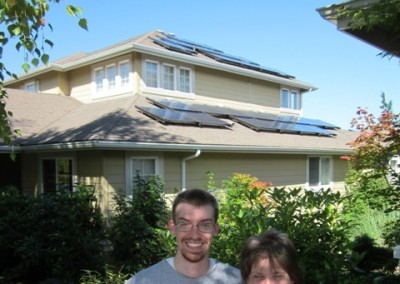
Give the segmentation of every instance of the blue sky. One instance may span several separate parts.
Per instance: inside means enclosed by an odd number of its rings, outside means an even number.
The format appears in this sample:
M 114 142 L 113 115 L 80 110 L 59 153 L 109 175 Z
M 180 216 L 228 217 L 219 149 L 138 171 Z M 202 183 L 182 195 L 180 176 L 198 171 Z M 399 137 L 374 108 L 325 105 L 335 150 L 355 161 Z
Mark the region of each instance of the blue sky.
M 375 114 L 379 114 L 380 96 L 384 91 L 386 98 L 393 101 L 394 111 L 399 112 L 399 100 L 396 96 L 400 90 L 400 60 L 395 58 L 389 60 L 378 56 L 379 50 L 350 36 L 336 30 L 335 26 L 322 18 L 315 9 L 339 2 L 332 1 L 246 0 L 205 0 L 201 1 L 165 0 L 115 0 L 111 1 L 101 0 L 92 1 L 70 0 L 52 6 L 46 18 L 53 26 L 53 32 L 45 29 L 45 35 L 55 43 L 54 48 L 45 50 L 50 54 L 50 62 L 77 52 L 90 52 L 153 30 L 163 30 L 177 35 L 178 37 L 209 45 L 231 54 L 247 58 L 262 65 L 294 75 L 297 79 L 315 86 L 318 90 L 304 94 L 303 116 L 323 120 L 346 129 L 350 128 L 350 122 L 359 106 L 366 107 Z M 3 61 L 9 69 L 17 73 L 22 73 L 20 66 L 24 58 L 22 53 L 17 53 L 10 44 L 3 54 Z M 84 15 L 88 20 L 89 31 L 80 30 L 75 19 L 65 13 L 65 3 L 75 4 L 83 9 Z

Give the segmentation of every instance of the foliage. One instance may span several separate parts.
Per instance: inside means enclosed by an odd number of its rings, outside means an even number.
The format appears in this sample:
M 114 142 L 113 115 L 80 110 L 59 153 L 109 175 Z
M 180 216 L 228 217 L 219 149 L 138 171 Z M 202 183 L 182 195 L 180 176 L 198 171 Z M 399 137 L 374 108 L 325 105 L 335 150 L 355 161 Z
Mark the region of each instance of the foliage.
M 342 219 L 340 210 L 344 197 L 339 193 L 334 193 L 329 190 L 310 191 L 299 188 L 292 189 L 286 188 L 272 188 L 270 183 L 264 183 L 249 175 L 235 174 L 231 179 L 223 182 L 220 189 L 211 181 L 209 185 L 217 195 L 220 202 L 220 232 L 213 245 L 212 255 L 217 258 L 233 265 L 238 265 L 238 256 L 244 241 L 249 237 L 271 228 L 275 228 L 287 233 L 293 241 L 299 253 L 299 262 L 305 274 L 305 283 L 357 283 L 355 278 L 350 278 L 352 264 L 347 260 L 346 255 L 350 250 L 350 243 L 347 238 L 348 224 Z
M 80 279 L 81 269 L 87 269 L 101 271 L 104 266 L 100 242 L 104 238 L 100 210 L 93 207 L 88 195 L 78 190 L 78 194 L 70 193 L 48 194 L 41 195 L 36 198 L 14 192 L 2 193 L 0 197 L 0 256 L 0 274 L 9 283 L 36 283 L 49 279 L 60 279 L 75 282 Z
M 121 271 L 114 272 L 114 271 L 111 267 L 107 265 L 105 269 L 105 276 L 104 276 L 100 273 L 96 271 L 85 270 L 84 273 L 79 282 L 81 284 L 123 284 L 129 277 L 129 275 L 121 272 Z
M 58 0 L 34 0 L 28 1 L 6 0 L 0 0 L 0 24 L 7 28 L 0 31 L 0 137 L 6 144 L 10 144 L 21 132 L 17 129 L 12 129 L 10 121 L 12 113 L 6 110 L 6 102 L 7 94 L 3 84 L 6 75 L 17 78 L 16 74 L 10 71 L 1 60 L 5 46 L 12 41 L 16 41 L 15 48 L 19 51 L 24 52 L 24 61 L 21 67 L 27 73 L 30 69 L 31 65 L 37 67 L 40 63 L 47 64 L 49 60 L 49 56 L 45 51 L 46 47 L 53 47 L 54 43 L 49 38 L 45 38 L 45 34 L 44 30 L 46 26 L 52 31 L 52 25 L 46 22 L 45 17 L 50 8 L 50 3 L 58 3 L 62 1 Z M 78 23 L 80 27 L 87 30 L 87 20 L 81 16 L 82 12 L 79 7 L 67 4 L 66 9 L 69 15 L 79 18 Z
M 141 178 L 137 174 L 136 179 L 137 186 L 131 199 L 121 195 L 116 195 L 114 199 L 116 203 L 115 211 L 115 215 L 112 219 L 112 225 L 109 231 L 108 235 L 114 249 L 113 256 L 119 266 L 123 266 L 122 272 L 133 273 L 159 261 L 173 252 L 173 244 L 172 237 L 166 229 L 167 221 L 170 215 L 167 208 L 163 192 L 163 185 L 159 177 L 151 178 L 147 180 Z
M 400 28 L 398 24 L 400 20 L 400 1 L 396 0 L 379 0 L 375 4 L 360 8 L 351 8 L 351 6 L 344 4 L 338 9 L 338 16 L 343 17 L 350 18 L 350 28 L 357 30 L 363 30 L 370 31 L 376 29 L 380 29 L 387 32 L 386 37 L 390 40 L 394 41 L 399 39 L 400 35 Z M 388 50 L 380 54 L 383 56 L 400 56 L 400 50 Z

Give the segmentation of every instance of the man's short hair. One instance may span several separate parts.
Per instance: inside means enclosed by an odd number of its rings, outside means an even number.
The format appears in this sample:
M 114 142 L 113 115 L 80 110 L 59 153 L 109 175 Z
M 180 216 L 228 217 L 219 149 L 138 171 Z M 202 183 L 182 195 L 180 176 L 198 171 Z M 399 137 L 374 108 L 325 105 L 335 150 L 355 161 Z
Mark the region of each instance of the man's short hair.
M 218 203 L 216 199 L 212 194 L 207 191 L 200 189 L 188 189 L 179 193 L 174 200 L 172 208 L 172 217 L 175 222 L 176 215 L 176 209 L 179 204 L 183 203 L 187 203 L 193 205 L 197 207 L 211 205 L 214 211 L 214 221 L 217 222 L 219 214 L 219 208 Z

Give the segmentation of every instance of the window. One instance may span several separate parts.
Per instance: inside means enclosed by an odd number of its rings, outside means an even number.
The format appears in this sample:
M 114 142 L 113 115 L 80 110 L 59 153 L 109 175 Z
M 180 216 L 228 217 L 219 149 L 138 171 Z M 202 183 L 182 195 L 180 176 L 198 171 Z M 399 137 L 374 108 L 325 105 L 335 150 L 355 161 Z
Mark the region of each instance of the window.
M 156 176 L 162 176 L 162 158 L 158 156 L 126 156 L 126 185 L 127 191 L 126 189 L 127 196 L 132 196 L 132 192 L 137 188 L 136 179 L 137 173 L 141 178 L 145 179 Z
M 94 71 L 95 73 L 94 77 L 95 84 L 95 88 L 96 92 L 100 92 L 104 89 L 103 88 L 104 72 L 102 68 L 99 68 Z
M 299 110 L 301 109 L 301 95 L 299 91 L 298 90 L 282 89 L 281 92 L 281 107 L 290 109 Z
M 190 74 L 190 70 L 185 68 L 179 68 L 179 91 L 189 93 L 191 92 L 191 83 Z
M 146 61 L 145 68 L 145 81 L 147 86 L 157 88 L 158 86 L 158 64 L 154 62 Z
M 73 170 L 72 172 L 73 166 L 72 159 L 67 159 L 60 158 L 56 159 L 42 159 L 42 172 L 43 192 L 46 193 L 54 192 L 59 190 L 66 191 L 71 191 L 72 193 L 73 187 Z
M 26 91 L 33 92 L 37 92 L 38 90 L 36 82 L 32 81 L 33 82 L 29 82 L 25 84 L 24 88 Z
M 332 159 L 329 157 L 308 157 L 308 186 L 317 189 L 330 187 L 332 184 Z
M 93 69 L 93 73 L 92 90 L 94 98 L 98 98 L 126 93 L 133 89 L 133 85 L 130 80 L 132 80 L 130 75 L 131 69 L 131 64 L 129 60 L 123 60 L 116 62 L 110 62 L 106 65 L 102 66 L 98 66 Z
M 159 62 L 151 60 L 144 60 L 144 80 L 146 87 L 155 88 L 171 91 L 176 91 L 184 93 L 191 93 L 193 89 L 191 76 L 192 72 L 192 69 L 176 65 Z
M 108 89 L 114 89 L 116 86 L 116 66 L 114 65 L 109 65 L 111 66 L 107 66 L 106 71 L 106 77 L 108 85 Z
M 163 65 L 163 88 L 169 90 L 174 90 L 175 88 L 175 71 L 173 66 L 167 65 Z
M 124 87 L 128 86 L 129 84 L 129 77 L 130 67 L 129 62 L 120 62 L 119 65 L 119 74 L 121 82 L 121 86 Z

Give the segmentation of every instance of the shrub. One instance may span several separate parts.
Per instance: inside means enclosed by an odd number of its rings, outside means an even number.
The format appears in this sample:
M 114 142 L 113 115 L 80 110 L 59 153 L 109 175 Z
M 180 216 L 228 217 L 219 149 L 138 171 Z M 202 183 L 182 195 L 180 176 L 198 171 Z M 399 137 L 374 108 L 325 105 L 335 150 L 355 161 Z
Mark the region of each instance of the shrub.
M 217 195 L 220 202 L 220 232 L 213 244 L 212 256 L 231 264 L 237 266 L 243 241 L 249 237 L 271 228 L 275 228 L 287 233 L 294 243 L 299 253 L 299 263 L 305 273 L 305 283 L 357 283 L 355 278 L 349 279 L 352 266 L 347 257 L 349 250 L 350 243 L 347 237 L 348 225 L 341 217 L 340 211 L 344 197 L 339 193 L 334 193 L 329 190 L 311 191 L 299 188 L 294 189 L 270 187 L 270 183 L 264 183 L 249 175 L 236 174 L 229 180 L 223 181 L 221 188 L 213 184 L 212 177 L 209 185 Z
M 0 249 L 2 257 L 0 273 L 9 284 L 19 281 L 26 283 L 36 283 L 49 279 L 56 279 L 60 282 L 78 282 L 83 269 L 88 269 L 102 271 L 104 264 L 102 260 L 100 241 L 104 238 L 101 215 L 98 208 L 94 208 L 89 200 L 89 195 L 84 187 L 80 187 L 76 193 L 62 193 L 41 195 L 36 198 L 20 194 L 0 194 Z
M 167 221 L 170 216 L 163 193 L 163 185 L 160 178 L 156 177 L 146 180 L 136 176 L 136 184 L 139 186 L 134 191 L 133 198 L 127 198 L 121 195 L 116 195 L 114 199 L 116 203 L 115 214 L 111 221 L 112 225 L 108 232 L 108 236 L 112 244 L 114 249 L 112 253 L 117 266 L 122 267 L 122 272 L 127 273 L 134 273 L 159 261 L 169 255 L 173 250 L 172 243 L 172 238 L 166 228 Z

